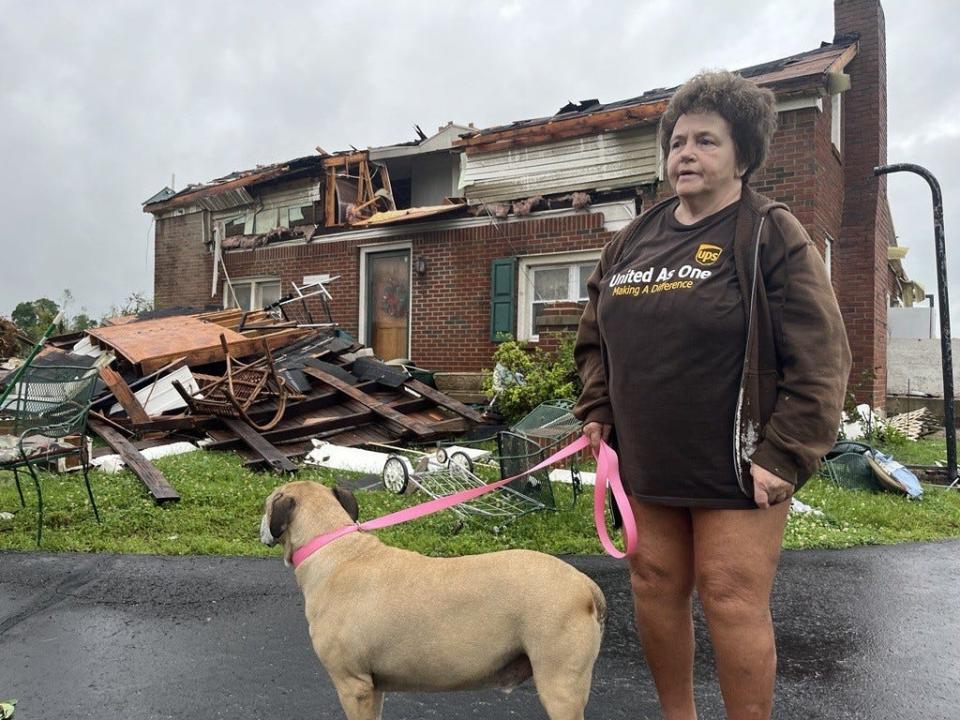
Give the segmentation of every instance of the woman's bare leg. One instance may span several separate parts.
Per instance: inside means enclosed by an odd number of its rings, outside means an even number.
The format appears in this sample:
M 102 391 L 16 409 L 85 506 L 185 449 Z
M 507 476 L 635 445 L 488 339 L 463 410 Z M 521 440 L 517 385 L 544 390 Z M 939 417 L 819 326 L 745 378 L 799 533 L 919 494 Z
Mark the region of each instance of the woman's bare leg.
M 665 720 L 696 720 L 693 691 L 693 668 L 694 646 L 691 600 L 694 582 L 694 561 L 691 517 L 688 509 L 662 506 L 638 502 L 631 498 L 631 505 L 638 525 L 638 542 L 636 552 L 628 557 L 638 631 L 649 668 L 653 676 Z
M 728 720 L 767 720 L 771 715 L 776 667 L 776 654 L 769 602 L 773 581 L 779 561 L 781 542 L 790 502 L 785 502 L 765 510 L 692 510 L 696 585 L 705 613 L 715 653 L 718 675 Z

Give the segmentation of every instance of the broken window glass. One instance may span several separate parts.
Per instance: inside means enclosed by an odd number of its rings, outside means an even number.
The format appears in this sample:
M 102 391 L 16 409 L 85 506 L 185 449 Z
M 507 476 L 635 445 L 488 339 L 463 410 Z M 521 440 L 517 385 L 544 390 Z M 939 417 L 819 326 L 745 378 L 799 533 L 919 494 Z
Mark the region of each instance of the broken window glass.
M 239 236 L 245 234 L 244 232 L 246 217 L 243 215 L 224 221 L 224 237 Z
M 267 232 L 279 226 L 279 213 L 277 208 L 267 210 L 262 210 L 256 213 L 254 224 L 253 233 L 259 235 Z
M 281 295 L 281 285 L 280 281 L 264 282 L 259 284 L 260 296 L 260 300 L 259 305 L 261 309 L 273 304 L 279 300 Z

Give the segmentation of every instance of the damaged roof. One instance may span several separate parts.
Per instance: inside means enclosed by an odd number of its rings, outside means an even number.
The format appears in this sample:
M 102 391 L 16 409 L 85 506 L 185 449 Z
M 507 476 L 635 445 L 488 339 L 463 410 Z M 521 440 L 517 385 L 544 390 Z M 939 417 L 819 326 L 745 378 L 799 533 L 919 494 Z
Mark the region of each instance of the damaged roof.
M 246 194 L 245 187 L 281 178 L 288 179 L 315 174 L 322 175 L 324 156 L 318 155 L 311 155 L 269 165 L 262 165 L 252 169 L 234 172 L 206 183 L 189 185 L 179 192 L 171 194 L 161 191 L 143 203 L 143 211 L 154 213 L 192 202 L 198 202 L 229 192 Z M 217 206 L 209 209 L 219 209 Z
M 376 213 L 364 220 L 357 221 L 351 224 L 351 228 L 357 228 L 388 225 L 409 221 L 420 220 L 431 217 L 453 213 L 459 210 L 462 215 L 466 212 L 468 206 L 464 203 L 453 203 L 445 205 L 417 207 Z
M 601 130 L 616 130 L 656 122 L 665 109 L 677 87 L 650 90 L 636 97 L 608 103 L 601 103 L 595 99 L 567 103 L 553 116 L 523 120 L 466 134 L 454 145 L 466 148 L 467 152 L 500 149 L 499 142 L 508 136 L 514 144 L 526 135 L 536 133 L 543 140 L 544 126 L 551 126 L 557 130 L 551 137 L 571 137 Z M 798 94 L 823 89 L 830 74 L 841 72 L 857 53 L 858 35 L 854 33 L 837 37 L 833 43 L 824 43 L 817 49 L 734 71 L 739 74 L 775 91 L 781 96 Z M 495 142 L 498 146 L 490 147 Z
M 414 142 L 331 155 L 317 148 L 318 154 L 232 173 L 204 184 L 190 185 L 178 192 L 165 188 L 143 203 L 144 212 L 155 213 L 192 203 L 212 211 L 254 204 L 246 188 L 271 181 L 323 175 L 325 168 L 356 161 L 361 156 L 370 160 L 382 160 L 445 150 L 464 151 L 469 155 L 656 124 L 677 87 L 653 89 L 633 98 L 607 103 L 594 99 L 566 103 L 554 116 L 530 119 L 481 130 L 448 123 L 430 138 L 417 127 L 420 139 Z M 857 53 L 859 35 L 853 33 L 838 37 L 816 49 L 741 69 L 738 73 L 776 91 L 779 97 L 827 94 L 830 77 L 842 72 Z M 381 225 L 454 212 L 455 207 L 438 207 L 380 213 L 356 225 Z

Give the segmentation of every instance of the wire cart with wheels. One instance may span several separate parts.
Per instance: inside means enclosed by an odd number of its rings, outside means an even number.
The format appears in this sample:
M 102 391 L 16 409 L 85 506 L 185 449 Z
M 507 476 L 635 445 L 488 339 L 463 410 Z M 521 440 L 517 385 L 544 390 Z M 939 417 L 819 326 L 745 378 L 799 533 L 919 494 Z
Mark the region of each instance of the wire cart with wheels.
M 501 479 L 519 474 L 535 466 L 576 438 L 580 431 L 580 422 L 571 414 L 572 402 L 555 401 L 540 405 L 515 425 L 483 440 L 441 447 L 434 456 L 419 464 L 423 469 L 413 470 L 408 459 L 393 454 L 384 465 L 382 477 L 385 487 L 400 494 L 412 485 L 434 499 L 488 484 L 477 473 L 485 468 L 498 471 Z M 511 482 L 505 486 L 480 497 L 450 508 L 464 520 L 473 515 L 502 520 L 495 530 L 529 513 L 546 509 L 557 509 L 548 469 L 545 468 Z M 575 457 L 569 461 L 575 502 L 580 492 L 579 470 Z M 497 449 L 494 456 L 476 450 L 473 446 L 495 440 Z

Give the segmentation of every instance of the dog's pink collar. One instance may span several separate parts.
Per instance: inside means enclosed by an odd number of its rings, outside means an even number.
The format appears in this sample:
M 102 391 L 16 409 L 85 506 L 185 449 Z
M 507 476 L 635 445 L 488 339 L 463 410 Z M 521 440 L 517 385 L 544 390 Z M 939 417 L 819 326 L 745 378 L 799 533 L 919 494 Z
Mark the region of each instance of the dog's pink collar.
M 636 543 L 636 524 L 619 475 L 617 454 L 602 440 L 599 449 L 594 453 L 597 460 L 597 469 L 594 491 L 594 520 L 599 539 L 606 552 L 615 558 L 621 559 L 634 550 Z M 356 531 L 381 529 L 439 511 L 470 500 L 510 483 L 514 480 L 542 469 L 589 447 L 590 443 L 586 436 L 582 436 L 532 468 L 520 474 L 489 484 L 434 499 L 430 501 L 361 523 L 354 523 L 315 537 L 292 553 L 292 562 L 295 568 L 314 553 L 334 540 Z M 604 515 L 605 495 L 608 485 L 612 492 L 614 501 L 620 510 L 625 535 L 626 553 L 619 551 L 612 543 L 607 532 Z
M 346 535 L 361 529 L 360 524 L 354 523 L 354 524 L 342 527 L 330 532 L 315 537 L 310 541 L 296 550 L 292 555 L 292 562 L 295 568 L 299 566 L 305 559 L 329 543 Z

